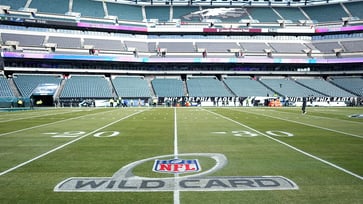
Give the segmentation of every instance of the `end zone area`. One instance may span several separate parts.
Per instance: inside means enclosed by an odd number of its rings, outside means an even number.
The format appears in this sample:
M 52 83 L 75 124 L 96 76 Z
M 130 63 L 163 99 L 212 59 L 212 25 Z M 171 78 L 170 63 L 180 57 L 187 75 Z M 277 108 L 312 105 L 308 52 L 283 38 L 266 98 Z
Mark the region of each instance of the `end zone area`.
M 92 108 L 64 108 L 60 109 L 37 110 L 1 113 L 0 121 L 0 200 L 5 203 L 179 203 L 359 203 L 363 200 L 363 135 L 361 130 L 363 118 L 352 118 L 348 115 L 362 114 L 363 108 L 309 108 L 307 115 L 302 115 L 299 108 Z M 74 180 L 74 188 L 79 190 L 57 191 L 62 182 L 74 178 L 80 178 L 84 180 Z M 282 184 L 283 180 L 291 184 L 293 188 L 279 188 Z

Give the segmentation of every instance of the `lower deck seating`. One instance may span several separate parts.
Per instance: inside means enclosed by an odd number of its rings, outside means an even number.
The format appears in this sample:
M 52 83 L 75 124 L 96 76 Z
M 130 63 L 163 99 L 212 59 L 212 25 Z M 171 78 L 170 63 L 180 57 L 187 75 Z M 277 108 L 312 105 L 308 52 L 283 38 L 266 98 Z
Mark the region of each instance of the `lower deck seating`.
M 60 96 L 60 98 L 85 98 L 89 99 L 104 98 L 112 98 L 112 92 L 109 83 L 104 76 L 72 76 L 68 79 L 67 79 L 63 90 Z
M 354 95 L 334 85 L 323 79 L 319 78 L 299 78 L 295 80 L 307 87 L 311 88 L 311 89 L 319 91 L 321 93 L 323 93 L 328 96 L 343 97 L 350 97 L 354 96 Z
M 158 97 L 179 97 L 184 96 L 183 89 L 183 83 L 180 79 L 164 78 L 157 78 L 151 81 L 155 92 Z
M 133 77 L 127 76 L 123 77 L 119 76 L 117 76 L 112 79 L 112 82 L 116 91 L 117 95 L 122 98 L 146 98 L 151 97 L 150 89 L 149 89 L 147 81 L 142 78 L 144 77 L 137 76 Z
M 47 83 L 60 85 L 61 80 L 62 80 L 60 76 L 56 75 L 35 75 L 19 74 L 15 74 L 13 79 L 20 93 L 23 97 L 29 97 L 31 96 L 33 91 L 38 85 Z
M 359 77 L 332 77 L 330 80 L 330 82 L 340 87 L 357 95 L 358 96 L 363 96 L 363 78 Z
M 240 97 L 257 96 L 268 96 L 266 95 L 272 96 L 274 93 L 268 88 L 264 86 L 257 80 L 253 79 L 249 77 L 227 77 L 224 81 L 227 86 L 238 96 Z
M 214 77 L 192 77 L 187 80 L 187 85 L 190 98 L 191 97 L 232 97 L 233 95 L 227 89 L 223 84 L 223 83 Z
M 277 94 L 282 96 L 291 97 L 311 96 L 318 97 L 322 97 L 327 96 L 308 88 L 301 85 L 297 83 L 293 80 L 289 78 L 261 78 L 260 81 L 264 84 L 270 88 Z
M 14 95 L 11 89 L 6 77 L 2 76 L 0 76 L 0 97 L 14 97 Z

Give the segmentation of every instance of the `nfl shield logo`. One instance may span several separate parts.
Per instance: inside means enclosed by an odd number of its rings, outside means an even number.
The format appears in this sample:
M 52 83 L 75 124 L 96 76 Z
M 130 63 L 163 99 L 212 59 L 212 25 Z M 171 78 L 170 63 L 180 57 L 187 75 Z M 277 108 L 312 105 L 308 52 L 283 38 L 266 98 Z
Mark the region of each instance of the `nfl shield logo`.
M 172 159 L 170 160 L 155 160 L 153 168 L 153 171 L 157 172 L 166 173 L 184 173 L 199 172 L 201 169 L 199 163 L 197 159 L 186 160 L 182 159 Z

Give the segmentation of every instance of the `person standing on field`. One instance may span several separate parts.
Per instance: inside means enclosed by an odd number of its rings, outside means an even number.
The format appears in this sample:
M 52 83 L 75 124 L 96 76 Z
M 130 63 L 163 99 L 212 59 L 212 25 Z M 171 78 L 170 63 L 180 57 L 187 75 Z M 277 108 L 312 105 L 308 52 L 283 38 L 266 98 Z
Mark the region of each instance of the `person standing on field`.
M 306 105 L 307 101 L 306 97 L 303 97 L 302 108 L 302 113 L 305 114 L 306 114 Z

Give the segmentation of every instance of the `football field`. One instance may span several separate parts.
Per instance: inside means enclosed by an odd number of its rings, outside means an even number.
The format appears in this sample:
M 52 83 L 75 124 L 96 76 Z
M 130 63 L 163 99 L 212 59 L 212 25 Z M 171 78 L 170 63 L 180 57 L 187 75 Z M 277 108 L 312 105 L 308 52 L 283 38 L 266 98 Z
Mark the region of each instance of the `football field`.
M 244 107 L 232 108 L 140 108 L 56 108 L 10 112 L 0 112 L 0 203 L 126 203 L 210 204 L 243 203 L 330 203 L 363 203 L 363 118 L 349 116 L 363 114 L 363 107 L 341 107 L 337 108 L 309 107 L 307 114 L 303 115 L 298 107 L 286 108 L 248 108 Z

